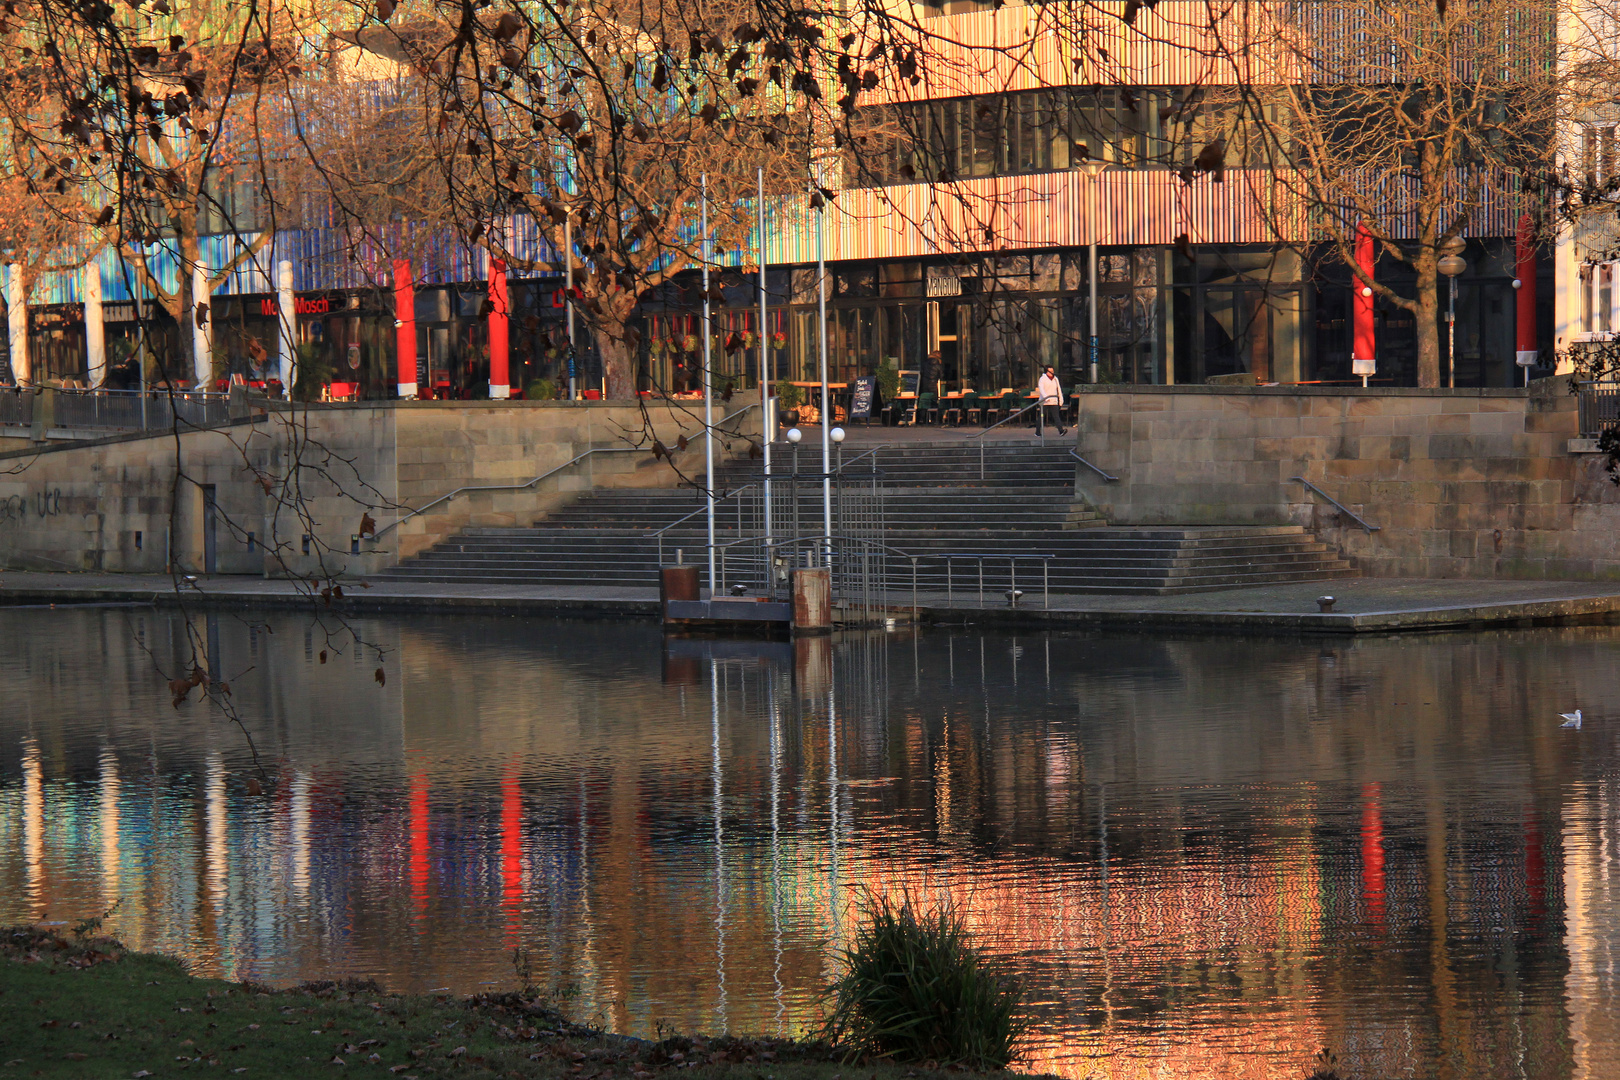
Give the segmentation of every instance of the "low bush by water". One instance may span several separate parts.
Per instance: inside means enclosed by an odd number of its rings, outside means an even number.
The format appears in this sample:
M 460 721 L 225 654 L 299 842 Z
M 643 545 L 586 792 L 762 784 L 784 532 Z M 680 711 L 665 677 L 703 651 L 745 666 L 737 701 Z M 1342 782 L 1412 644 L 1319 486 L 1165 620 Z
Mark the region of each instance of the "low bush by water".
M 866 902 L 855 942 L 844 954 L 846 971 L 829 992 L 832 1006 L 823 1034 L 850 1056 L 874 1056 L 901 1062 L 930 1063 L 989 1070 L 1005 1068 L 1017 1055 L 1019 1041 L 1030 1025 L 1019 984 L 1001 974 L 970 942 L 964 922 L 954 909 L 947 907 L 920 914 L 909 901 L 875 897 Z

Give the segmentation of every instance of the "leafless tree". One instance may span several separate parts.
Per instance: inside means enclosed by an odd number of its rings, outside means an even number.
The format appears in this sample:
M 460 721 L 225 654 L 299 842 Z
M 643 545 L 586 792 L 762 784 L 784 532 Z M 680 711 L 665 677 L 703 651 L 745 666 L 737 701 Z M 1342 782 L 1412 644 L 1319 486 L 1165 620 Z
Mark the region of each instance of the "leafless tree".
M 1237 78 L 1230 92 L 1241 102 L 1230 131 L 1215 133 L 1211 166 L 1240 151 L 1264 166 L 1234 178 L 1261 187 L 1254 204 L 1264 207 L 1280 240 L 1327 243 L 1361 284 L 1416 317 L 1419 386 L 1440 386 L 1438 265 L 1450 242 L 1493 212 L 1546 203 L 1562 77 L 1556 29 L 1559 0 L 1486 0 L 1448 5 L 1442 0 L 1394 0 L 1371 7 L 1345 0 L 1318 3 L 1238 5 L 1211 11 L 1210 23 Z M 1416 286 L 1408 293 L 1365 273 L 1356 260 L 1357 233 L 1365 228 L 1383 255 L 1412 267 Z

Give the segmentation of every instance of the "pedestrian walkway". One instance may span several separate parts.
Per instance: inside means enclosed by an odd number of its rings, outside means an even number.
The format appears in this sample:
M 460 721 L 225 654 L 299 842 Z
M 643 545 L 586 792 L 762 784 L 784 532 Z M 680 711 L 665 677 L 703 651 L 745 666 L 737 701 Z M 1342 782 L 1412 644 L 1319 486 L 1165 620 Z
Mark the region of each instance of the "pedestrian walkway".
M 981 607 L 977 596 L 928 592 L 918 595 L 919 618 L 924 622 L 1137 631 L 1191 631 L 1248 634 L 1287 633 L 1343 634 L 1482 629 L 1488 627 L 1620 623 L 1620 587 L 1608 582 L 1409 580 L 1349 578 L 1328 583 L 1267 585 L 1180 596 L 1052 596 L 1046 608 L 1038 589 L 1026 593 L 1014 609 L 998 594 L 987 594 Z M 601 618 L 656 618 L 659 613 L 657 589 L 590 585 L 497 585 L 444 582 L 354 581 L 342 583 L 342 595 L 328 598 L 306 583 L 248 577 L 212 577 L 190 581 L 162 576 L 79 573 L 58 574 L 0 572 L 0 607 L 106 604 L 295 609 L 349 613 L 550 615 Z M 1317 598 L 1330 591 L 1335 599 L 1332 612 L 1320 612 Z M 894 601 L 910 604 L 909 594 Z

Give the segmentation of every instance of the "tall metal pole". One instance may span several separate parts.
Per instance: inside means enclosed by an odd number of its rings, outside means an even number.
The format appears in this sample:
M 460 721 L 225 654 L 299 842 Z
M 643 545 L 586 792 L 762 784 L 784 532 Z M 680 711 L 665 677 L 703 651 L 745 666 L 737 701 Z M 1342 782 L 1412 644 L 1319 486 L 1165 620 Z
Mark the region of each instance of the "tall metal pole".
M 1456 367 L 1455 356 L 1455 323 L 1456 315 L 1457 277 L 1453 274 L 1450 278 L 1448 322 L 1448 388 L 1454 388 Z
M 710 288 L 710 240 L 707 209 L 707 173 L 701 175 L 702 200 L 701 205 L 703 313 L 703 377 L 705 444 L 705 475 L 708 552 L 708 577 L 711 596 L 714 595 L 716 580 L 714 466 L 714 454 L 711 359 L 712 339 Z
M 762 165 L 758 170 L 758 238 L 759 260 L 759 361 L 763 462 L 763 524 L 766 560 L 770 558 L 772 535 L 771 475 L 771 447 L 774 436 L 774 419 L 772 414 L 770 393 L 772 381 L 769 365 L 769 348 L 767 342 L 767 284 L 766 261 L 765 198 Z
M 1089 295 L 1089 333 L 1088 344 L 1089 380 L 1091 384 L 1097 384 L 1099 375 L 1098 297 L 1097 278 L 1098 272 L 1097 243 L 1098 227 L 1096 219 L 1098 202 L 1096 192 L 1097 176 L 1092 172 L 1088 178 L 1089 204 L 1088 227 L 1089 241 L 1089 262 L 1088 273 Z
M 577 358 L 575 334 L 575 323 L 572 299 L 572 255 L 571 214 L 565 220 L 565 238 L 563 255 L 565 266 L 564 306 L 566 313 L 566 322 L 569 345 L 568 368 L 568 400 L 577 400 L 576 378 L 577 368 Z
M 818 261 L 819 374 L 821 389 L 820 397 L 822 445 L 822 473 L 824 533 L 824 565 L 830 568 L 832 555 L 831 460 L 830 430 L 832 425 L 829 409 L 826 295 L 826 277 L 824 253 L 824 233 L 825 199 L 817 214 L 816 233 Z

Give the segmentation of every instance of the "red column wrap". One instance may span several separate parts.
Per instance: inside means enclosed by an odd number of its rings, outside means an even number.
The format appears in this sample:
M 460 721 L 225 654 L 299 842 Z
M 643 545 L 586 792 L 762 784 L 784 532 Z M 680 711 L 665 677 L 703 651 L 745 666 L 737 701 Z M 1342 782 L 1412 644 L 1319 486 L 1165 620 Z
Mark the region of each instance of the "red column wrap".
M 417 372 L 414 287 L 409 260 L 397 259 L 393 263 L 396 317 L 396 379 L 399 398 L 411 398 L 417 395 Z
M 1528 213 L 1519 218 L 1516 243 L 1516 277 L 1520 284 L 1516 301 L 1516 358 L 1521 366 L 1530 366 L 1534 362 L 1537 352 L 1537 334 L 1536 257 L 1533 219 Z
M 487 328 L 490 369 L 489 382 L 490 399 L 505 399 L 510 395 L 509 372 L 509 332 L 510 310 L 506 265 L 500 260 L 491 259 L 489 265 L 488 297 L 490 305 Z
M 1352 276 L 1353 344 L 1353 369 L 1358 374 L 1372 374 L 1375 360 L 1374 298 L 1370 289 L 1361 278 Z M 1356 245 L 1356 263 L 1368 280 L 1373 279 L 1375 262 L 1375 247 L 1373 238 L 1363 224 L 1358 229 Z

